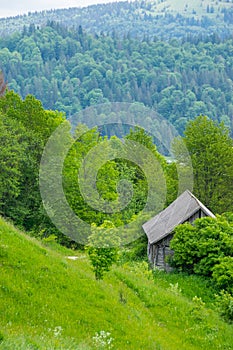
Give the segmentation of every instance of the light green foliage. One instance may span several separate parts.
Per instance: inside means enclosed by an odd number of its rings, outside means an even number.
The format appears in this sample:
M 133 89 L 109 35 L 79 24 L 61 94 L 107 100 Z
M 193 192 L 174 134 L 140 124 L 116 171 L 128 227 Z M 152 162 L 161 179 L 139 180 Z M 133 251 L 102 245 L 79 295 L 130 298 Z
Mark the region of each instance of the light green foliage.
M 0 150 L 1 148 L 0 157 L 0 214 L 2 215 L 9 214 L 8 207 L 8 202 L 10 198 L 12 202 L 19 196 L 20 190 L 20 181 L 22 177 L 21 169 L 22 163 L 25 157 L 24 155 L 25 149 L 25 142 L 22 140 L 25 130 L 20 123 L 13 120 L 8 120 L 0 111 Z
M 40 102 L 36 100 L 33 96 L 28 95 L 24 101 L 14 92 L 8 91 L 0 100 L 0 148 L 1 146 L 0 163 L 0 213 L 14 220 L 14 222 L 25 229 L 39 231 L 45 227 L 51 226 L 51 224 L 43 211 L 39 188 L 39 169 L 41 156 L 47 139 L 57 126 L 64 120 L 61 113 L 44 110 Z M 56 230 L 51 228 L 51 231 Z
M 116 190 L 118 181 L 119 181 L 119 173 L 117 169 L 117 165 L 115 161 L 108 161 L 99 171 L 96 183 L 97 189 L 101 197 L 105 200 L 109 201 L 113 201 L 117 199 L 118 197 Z
M 228 291 L 233 295 L 233 255 L 229 256 L 220 258 L 218 263 L 214 266 L 213 271 L 213 277 L 214 281 L 218 287 L 224 289 Z
M 192 160 L 194 179 L 194 194 L 209 208 L 215 213 L 221 214 L 233 207 L 233 141 L 229 135 L 229 131 L 223 124 L 219 124 L 211 120 L 204 116 L 200 116 L 186 126 L 184 140 Z
M 205 301 L 204 303 L 201 297 L 194 296 L 192 300 L 193 302 L 193 307 L 191 311 L 191 316 L 195 321 L 197 323 L 205 322 L 207 318 L 208 314 L 206 309 L 205 308 Z
M 141 213 L 147 203 L 148 189 L 147 177 L 144 173 L 140 165 L 137 165 L 137 160 L 138 154 L 133 153 L 133 148 L 131 142 L 136 142 L 139 146 L 143 144 L 142 152 L 149 152 L 149 155 L 154 158 L 157 167 L 164 170 L 170 193 L 174 196 L 177 183 L 176 177 L 173 181 L 171 172 L 167 172 L 167 165 L 164 157 L 160 155 L 152 141 L 152 138 L 141 128 L 137 127 L 129 132 L 125 137 L 124 144 L 118 137 L 113 136 L 109 139 L 101 136 L 96 128 L 90 130 L 82 124 L 79 124 L 76 131 L 76 135 L 81 135 L 70 149 L 65 161 L 63 172 L 63 184 L 67 199 L 74 212 L 84 221 L 90 224 L 95 223 L 98 227 L 106 220 L 110 220 L 117 227 L 130 223 L 133 223 L 126 233 L 124 230 L 121 235 L 138 237 L 142 231 L 141 226 L 149 217 Z M 156 204 L 158 208 L 162 209 L 164 204 L 164 198 L 163 187 L 160 185 L 162 180 L 148 165 L 149 173 L 154 191 L 150 187 L 150 198 L 154 196 L 151 202 Z M 131 156 L 137 159 L 135 163 L 127 158 L 127 152 L 132 152 Z M 146 164 L 151 164 L 146 161 L 146 154 L 143 160 Z M 126 149 L 126 156 L 124 157 L 124 149 Z
M 124 269 L 124 270 L 132 272 L 133 275 L 140 277 L 140 276 L 149 279 L 147 280 L 153 279 L 153 272 L 150 268 L 148 263 L 145 261 L 138 262 L 134 262 L 130 261 L 132 262 L 127 262 L 122 265 Z
M 220 281 L 220 276 L 217 274 L 222 270 L 223 264 L 227 260 L 232 258 L 226 258 L 232 256 L 233 256 L 233 226 L 223 217 L 220 216 L 216 219 L 207 217 L 205 218 L 195 220 L 193 225 L 187 223 L 178 226 L 175 230 L 175 235 L 171 242 L 171 247 L 174 251 L 173 263 L 176 267 L 188 272 L 195 273 L 206 276 L 212 276 L 213 270 L 216 269 L 215 278 Z M 230 265 L 227 273 L 231 273 L 231 268 Z M 226 257 L 225 259 L 221 260 L 222 257 Z M 230 276 L 229 276 L 229 283 L 231 278 Z
M 232 294 L 229 293 L 223 290 L 222 290 L 219 295 L 216 296 L 216 303 L 220 313 L 228 322 L 233 322 L 233 298 Z
M 113 263 L 117 262 L 119 255 L 120 238 L 117 236 L 117 232 L 113 224 L 109 221 L 105 221 L 100 227 L 96 227 L 96 225 L 92 225 L 92 234 L 88 238 L 88 245 L 86 246 L 86 250 L 89 256 L 95 275 L 96 279 L 98 280 L 102 279 L 105 272 L 109 271 Z
M 77 135 L 82 135 L 72 146 L 69 151 L 64 163 L 63 172 L 63 184 L 65 193 L 70 206 L 79 217 L 86 222 L 90 224 L 94 222 L 99 225 L 101 222 L 101 213 L 91 208 L 88 205 L 80 192 L 78 180 L 80 166 L 81 166 L 88 152 L 100 142 L 102 142 L 102 139 L 99 134 L 96 128 L 89 130 L 84 124 L 79 124 L 76 131 Z M 92 190 L 91 186 L 87 180 L 86 186 L 90 186 L 85 190 L 87 191 Z M 87 171 L 91 172 L 90 171 L 90 163 Z M 85 172 L 83 176 L 84 179 Z
M 170 291 L 176 295 L 182 294 L 181 293 L 182 291 L 180 287 L 179 289 L 179 285 L 178 282 L 174 284 L 170 283 Z
M 41 157 L 47 140 L 53 132 L 64 120 L 61 113 L 44 110 L 40 102 L 32 96 L 28 95 L 24 101 L 15 93 L 10 91 L 0 99 L 0 142 L 2 150 L 1 154 L 0 195 L 0 213 L 10 218 L 18 225 L 35 234 L 44 233 L 44 237 L 51 235 L 56 235 L 59 242 L 69 245 L 70 241 L 55 228 L 46 214 L 42 204 L 39 188 L 39 170 Z M 99 146 L 102 151 L 98 153 L 104 160 L 112 157 L 115 149 L 121 149 L 123 143 L 116 137 L 111 137 L 110 141 L 113 147 L 109 145 L 107 138 L 101 136 L 96 128 L 89 130 L 84 124 L 79 124 L 76 131 L 76 135 L 81 135 L 73 145 L 71 135 L 69 140 L 71 147 L 65 160 L 63 170 L 63 187 L 69 204 L 76 214 L 85 222 L 99 226 L 106 220 L 111 220 L 117 227 L 134 221 L 144 208 L 147 198 L 148 186 L 146 177 L 140 167 L 130 161 L 119 158 L 120 151 L 116 159 L 106 161 L 98 168 L 98 159 L 94 156 L 91 162 L 86 162 L 86 158 L 90 151 Z M 151 137 L 147 135 L 143 129 L 138 128 L 131 130 L 125 140 L 130 150 L 130 140 L 136 141 L 151 151 L 151 152 L 166 171 L 166 163 L 164 159 L 158 152 L 152 141 Z M 80 169 L 82 169 L 81 178 L 85 191 L 92 202 L 88 204 L 80 188 Z M 86 181 L 86 175 L 93 174 L 93 168 L 98 170 L 93 182 Z M 156 195 L 154 202 L 161 208 L 162 199 Z M 141 220 L 134 228 L 137 233 L 141 230 Z M 126 203 L 123 209 L 119 211 L 119 203 Z M 84 240 L 88 236 L 87 232 L 82 232 Z M 47 169 L 47 173 L 41 176 L 48 176 L 51 169 Z M 126 180 L 131 186 L 125 185 Z M 171 179 L 171 173 L 166 179 Z M 96 190 L 96 196 L 92 195 Z M 64 217 L 65 224 L 67 219 Z M 56 144 L 59 149 L 59 143 Z M 97 208 L 93 204 L 97 204 Z
M 127 140 L 132 140 L 141 144 L 147 148 L 154 156 L 156 161 L 160 164 L 166 183 L 166 204 L 169 204 L 176 198 L 177 192 L 178 183 L 176 167 L 175 163 L 167 164 L 164 156 L 159 153 L 151 135 L 148 135 L 144 129 L 139 127 L 134 127 L 136 128 L 130 130 L 129 134 L 124 138 Z M 164 188 L 159 178 L 159 171 L 157 174 L 153 174 L 154 180 L 154 202 L 158 202 L 158 208 L 161 208 L 161 204 L 163 201 L 163 193 L 158 190 Z M 138 192 L 140 188 L 140 191 L 144 194 L 139 197 L 142 202 L 143 198 L 145 202 L 146 192 L 148 191 L 146 179 L 140 171 L 136 169 L 134 176 L 133 181 L 136 182 L 138 178 L 142 180 L 138 183 Z M 139 201 L 136 197 L 137 203 Z

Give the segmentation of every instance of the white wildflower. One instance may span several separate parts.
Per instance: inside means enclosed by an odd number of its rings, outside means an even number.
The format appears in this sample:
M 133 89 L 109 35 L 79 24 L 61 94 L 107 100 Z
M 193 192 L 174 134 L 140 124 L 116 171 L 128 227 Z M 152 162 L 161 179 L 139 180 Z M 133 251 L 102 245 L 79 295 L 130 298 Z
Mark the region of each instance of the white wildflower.
M 91 339 L 93 339 L 93 343 L 96 349 L 111 349 L 113 348 L 113 344 L 112 343 L 114 339 L 111 337 L 111 333 L 104 331 L 99 331 L 101 332 L 96 332 L 94 337 Z

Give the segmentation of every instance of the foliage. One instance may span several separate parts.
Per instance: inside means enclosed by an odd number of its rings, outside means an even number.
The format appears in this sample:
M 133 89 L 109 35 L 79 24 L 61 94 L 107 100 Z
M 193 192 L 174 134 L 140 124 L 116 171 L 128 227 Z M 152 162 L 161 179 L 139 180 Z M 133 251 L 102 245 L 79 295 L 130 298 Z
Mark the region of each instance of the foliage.
M 71 241 L 56 229 L 45 212 L 41 198 L 39 186 L 39 171 L 41 158 L 46 142 L 55 129 L 64 121 L 63 115 L 58 112 L 48 111 L 43 108 L 40 102 L 30 95 L 23 100 L 15 92 L 9 91 L 0 99 L 0 144 L 1 148 L 0 161 L 0 214 L 13 220 L 15 224 L 34 234 L 46 239 L 51 235 L 56 237 L 57 241 L 63 244 L 72 245 Z M 123 144 L 119 138 L 112 136 L 109 140 L 101 135 L 97 128 L 90 130 L 83 124 L 79 124 L 75 132 L 83 135 L 72 145 L 73 137 L 69 134 L 70 149 L 65 159 L 63 170 L 63 187 L 68 203 L 78 217 L 89 224 L 94 223 L 98 226 L 102 225 L 105 220 L 111 220 L 116 228 L 135 221 L 140 215 L 147 201 L 148 187 L 146 176 L 138 165 L 126 159 L 119 158 L 119 151 L 117 158 L 106 162 L 99 170 L 97 157 L 87 165 L 86 158 L 90 151 L 97 146 L 102 148 L 101 156 L 105 159 L 112 156 L 113 149 L 110 144 L 121 149 Z M 158 152 L 149 135 L 143 129 L 137 128 L 125 136 L 125 146 L 133 140 L 141 144 L 148 149 L 163 168 L 168 185 L 168 190 L 174 197 L 178 179 L 172 180 L 173 173 L 167 172 L 168 166 L 164 158 Z M 77 180 L 77 174 L 80 180 L 80 168 L 85 162 L 85 172 L 93 173 L 93 167 L 97 167 L 97 175 L 94 184 L 86 181 L 83 176 L 85 190 L 89 192 L 96 191 L 97 195 L 90 199 L 96 203 L 87 203 L 80 188 L 80 184 Z M 141 234 L 141 225 L 145 220 L 144 215 L 131 230 L 132 235 Z M 119 202 L 129 198 L 123 210 L 119 210 Z M 164 200 L 157 196 L 156 202 L 160 207 Z M 125 181 L 129 182 L 132 189 L 124 185 Z M 89 235 L 83 230 L 82 234 L 85 238 Z M 117 187 L 121 184 L 121 190 Z M 63 221 L 67 223 L 67 217 Z
M 36 100 L 33 96 L 28 95 L 24 101 L 15 93 L 11 91 L 7 91 L 5 95 L 0 100 L 0 142 L 1 148 L 0 161 L 0 166 L 1 170 L 0 175 L 0 211 L 1 215 L 11 218 L 18 225 L 25 228 L 27 230 L 42 229 L 41 224 L 49 221 L 42 209 L 42 203 L 39 188 L 39 171 L 40 159 L 46 142 L 53 130 L 64 120 L 60 112 L 45 111 L 40 102 Z
M 20 189 L 20 181 L 22 177 L 21 172 L 21 168 L 22 160 L 24 159 L 25 145 L 22 141 L 22 137 L 25 131 L 21 124 L 13 120 L 8 120 L 0 111 L 0 146 L 1 150 L 0 157 L 0 214 L 3 215 L 9 214 L 9 201 L 13 202 L 15 198 L 19 197 Z
M 222 290 L 219 295 L 216 296 L 216 303 L 220 313 L 228 322 L 233 322 L 233 298 L 232 294 L 231 294 L 226 291 Z
M 201 297 L 194 296 L 192 300 L 194 304 L 194 305 L 191 311 L 191 315 L 195 321 L 197 323 L 205 321 L 207 317 L 207 313 L 205 307 L 205 303 L 203 302 Z
M 198 199 L 214 212 L 220 214 L 227 211 L 233 207 L 233 141 L 229 134 L 229 130 L 222 124 L 217 123 L 204 116 L 199 116 L 193 121 L 189 122 L 185 130 L 183 139 L 191 157 L 193 169 L 194 181 L 194 193 Z M 179 141 L 176 142 L 175 149 L 179 147 Z
M 129 261 L 122 264 L 124 270 L 126 271 L 130 271 L 136 278 L 136 276 L 140 277 L 145 276 L 143 277 L 149 279 L 147 280 L 153 279 L 153 271 L 151 270 L 149 265 L 148 262 L 144 261 L 138 261 L 132 262 L 134 261 Z
M 214 281 L 218 287 L 225 290 L 229 292 L 233 295 L 233 256 L 228 256 L 219 259 L 219 263 L 214 266 L 213 271 L 213 277 Z
M 124 248 L 122 249 L 120 257 L 120 262 L 122 263 L 132 261 L 132 262 L 141 261 L 146 261 L 147 259 L 147 243 L 148 245 L 147 237 L 144 235 L 142 235 L 142 236 L 128 245 Z
M 232 50 L 232 39 L 215 41 L 195 38 L 182 42 L 175 39 L 165 42 L 161 40 L 144 40 L 136 39 L 126 35 L 122 38 L 117 35 L 92 35 L 72 29 L 68 29 L 56 23 L 48 23 L 48 25 L 19 33 L 7 38 L 1 36 L 0 43 L 0 69 L 4 72 L 9 88 L 14 90 L 24 98 L 30 93 L 40 100 L 45 108 L 65 112 L 68 118 L 79 111 L 96 103 L 115 102 L 127 102 L 131 103 L 140 102 L 156 111 L 166 119 L 173 123 L 178 131 L 182 133 L 187 122 L 200 114 L 207 115 L 214 120 L 219 122 L 223 121 L 232 131 L 233 92 L 233 62 L 230 58 Z M 156 132 L 156 126 L 152 117 L 148 115 L 146 121 Z
M 225 258 L 233 256 L 233 228 L 231 224 L 223 218 L 219 216 L 217 219 L 207 217 L 195 220 L 193 225 L 187 223 L 178 226 L 175 230 L 175 235 L 171 242 L 171 247 L 174 251 L 174 256 L 172 262 L 176 267 L 181 269 L 181 270 L 206 276 L 212 276 L 214 270 L 215 268 L 215 278 L 221 281 L 219 273 L 222 269 L 223 265 L 221 265 L 227 261 L 225 259 L 221 261 L 221 258 Z M 231 278 L 233 276 L 229 277 L 229 283 Z M 231 269 L 229 266 L 229 274 Z
M 103 279 L 103 276 L 105 272 L 109 271 L 113 263 L 117 262 L 119 255 L 120 238 L 118 237 L 117 232 L 113 224 L 109 221 L 105 221 L 100 227 L 96 227 L 96 225 L 92 225 L 92 234 L 88 238 L 88 245 L 86 246 L 86 250 L 88 254 L 97 280 Z
M 182 291 L 179 287 L 179 286 L 178 282 L 174 284 L 170 283 L 170 291 L 176 295 L 179 295 Z
M 185 4 L 179 1 L 170 0 L 162 1 L 155 0 L 149 2 L 142 0 L 137 0 L 132 2 L 125 1 L 94 5 L 82 8 L 78 7 L 74 8 L 53 10 L 31 13 L 14 17 L 0 19 L 0 32 L 3 37 L 7 34 L 22 31 L 25 33 L 31 33 L 35 31 L 36 27 L 45 25 L 48 21 L 56 28 L 57 22 L 62 23 L 70 28 L 74 27 L 80 35 L 83 31 L 81 25 L 90 32 L 99 34 L 113 32 L 114 38 L 126 36 L 129 38 L 136 37 L 143 38 L 145 42 L 149 38 L 162 38 L 167 39 L 174 38 L 183 38 L 187 36 L 194 35 L 197 39 L 210 35 L 212 41 L 229 34 L 232 30 L 232 2 L 229 0 L 218 0 L 214 2 L 210 0 L 200 1 L 190 0 Z M 14 39 L 17 40 L 17 34 Z M 59 44 L 56 49 L 59 50 Z

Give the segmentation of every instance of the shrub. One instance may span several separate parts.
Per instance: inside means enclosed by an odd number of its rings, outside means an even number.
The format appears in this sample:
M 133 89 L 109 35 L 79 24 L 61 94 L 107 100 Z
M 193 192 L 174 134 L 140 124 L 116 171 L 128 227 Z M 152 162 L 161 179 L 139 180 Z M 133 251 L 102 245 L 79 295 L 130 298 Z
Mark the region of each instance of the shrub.
M 219 288 L 224 289 L 231 293 L 233 296 L 233 257 L 229 256 L 228 257 L 220 258 L 219 263 L 214 266 L 213 271 L 213 278 L 216 284 Z
M 176 295 L 180 295 L 182 291 L 180 287 L 179 289 L 179 285 L 178 282 L 174 284 L 170 283 L 169 286 L 170 286 L 169 289 L 172 293 Z
M 208 313 L 205 307 L 205 303 L 203 301 L 201 297 L 198 297 L 196 296 L 192 298 L 193 304 L 193 306 L 191 312 L 191 316 L 195 321 L 196 322 L 202 322 L 207 318 L 208 314 Z
M 119 255 L 119 248 L 120 240 L 116 233 L 115 226 L 109 221 L 105 221 L 100 227 L 96 227 L 96 225 L 92 225 L 92 233 L 88 239 L 88 244 L 86 247 L 86 249 L 94 271 L 96 279 L 98 280 L 102 279 L 105 272 L 109 271 L 113 263 L 117 262 Z
M 229 322 L 233 322 L 233 296 L 229 293 L 223 290 L 222 290 L 219 295 L 216 296 L 216 303 L 221 316 L 223 316 L 225 320 Z
M 175 230 L 175 235 L 171 242 L 171 247 L 174 251 L 174 254 L 172 262 L 173 266 L 190 273 L 194 273 L 205 276 L 212 276 L 213 271 L 215 266 L 220 263 L 220 258 L 231 256 L 233 255 L 233 226 L 231 222 L 228 222 L 226 218 L 220 216 L 216 219 L 207 217 L 196 220 L 193 225 L 187 223 L 178 226 Z M 215 274 L 217 277 L 217 271 L 221 271 L 220 266 L 218 270 L 217 268 Z

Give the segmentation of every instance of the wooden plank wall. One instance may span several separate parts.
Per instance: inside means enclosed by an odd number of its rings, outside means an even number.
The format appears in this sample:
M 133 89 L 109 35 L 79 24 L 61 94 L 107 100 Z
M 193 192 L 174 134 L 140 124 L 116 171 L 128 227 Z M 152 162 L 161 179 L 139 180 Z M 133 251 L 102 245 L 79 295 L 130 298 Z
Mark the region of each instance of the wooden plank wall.
M 171 271 L 172 269 L 169 265 L 167 261 L 168 257 L 173 255 L 174 253 L 170 248 L 170 242 L 173 237 L 174 234 L 169 234 L 169 235 L 160 241 L 154 244 L 149 244 L 148 242 L 148 257 L 152 267 L 156 267 L 160 269 L 163 269 L 167 271 Z M 198 218 L 204 217 L 207 215 L 200 209 L 184 222 L 194 223 L 193 222 Z

